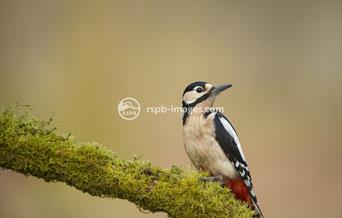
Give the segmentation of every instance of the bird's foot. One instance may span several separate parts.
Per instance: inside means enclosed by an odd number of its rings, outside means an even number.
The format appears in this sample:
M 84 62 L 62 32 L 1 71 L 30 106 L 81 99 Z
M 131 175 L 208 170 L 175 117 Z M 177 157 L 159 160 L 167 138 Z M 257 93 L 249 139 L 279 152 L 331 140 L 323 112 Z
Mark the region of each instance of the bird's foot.
M 200 181 L 207 182 L 218 182 L 222 185 L 224 185 L 224 184 L 222 176 L 211 176 L 207 177 L 203 176 L 199 178 Z

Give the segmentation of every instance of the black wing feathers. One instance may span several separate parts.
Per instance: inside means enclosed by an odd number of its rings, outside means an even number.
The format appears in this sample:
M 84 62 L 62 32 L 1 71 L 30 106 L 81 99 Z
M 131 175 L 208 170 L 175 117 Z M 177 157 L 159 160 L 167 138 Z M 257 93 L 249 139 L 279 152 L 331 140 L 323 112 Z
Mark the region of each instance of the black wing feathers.
M 247 164 L 242 157 L 240 153 L 236 143 L 234 139 L 225 129 L 221 121 L 220 120 L 221 117 L 229 122 L 227 118 L 224 117 L 221 113 L 217 112 L 214 120 L 215 124 L 215 127 L 216 139 L 224 152 L 231 161 L 235 163 L 237 161 L 247 166 Z
M 240 176 L 244 181 L 249 191 L 251 196 L 255 203 L 257 203 L 257 201 L 253 188 L 252 180 L 249 172 L 247 163 L 242 156 L 242 155 L 239 150 L 238 146 L 234 139 L 224 127 L 220 119 L 221 118 L 225 119 L 232 127 L 235 130 L 234 128 L 226 117 L 217 111 L 214 119 L 215 127 L 216 139 L 224 152 L 227 156 L 230 161 L 234 164 L 234 166 L 239 173 Z

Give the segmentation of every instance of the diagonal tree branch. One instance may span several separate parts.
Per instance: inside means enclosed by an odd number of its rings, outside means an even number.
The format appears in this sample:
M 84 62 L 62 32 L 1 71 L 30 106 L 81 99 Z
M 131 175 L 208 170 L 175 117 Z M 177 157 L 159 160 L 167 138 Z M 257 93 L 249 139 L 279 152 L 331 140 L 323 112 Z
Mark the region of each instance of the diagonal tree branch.
M 199 182 L 199 177 L 204 174 L 192 172 L 185 172 L 179 168 L 174 166 L 170 169 L 161 169 L 140 158 L 135 158 L 129 161 L 123 160 L 100 144 L 94 143 L 79 143 L 70 135 L 60 135 L 55 132 L 56 128 L 51 123 L 52 119 L 45 121 L 38 120 L 30 115 L 30 110 L 22 106 L 15 106 L 0 113 L 0 167 L 44 179 L 48 182 L 63 182 L 91 195 L 96 196 L 125 199 L 136 204 L 139 208 L 153 212 L 165 212 L 171 217 L 252 217 L 253 212 L 240 202 L 236 200 L 227 188 L 222 188 L 219 184 Z

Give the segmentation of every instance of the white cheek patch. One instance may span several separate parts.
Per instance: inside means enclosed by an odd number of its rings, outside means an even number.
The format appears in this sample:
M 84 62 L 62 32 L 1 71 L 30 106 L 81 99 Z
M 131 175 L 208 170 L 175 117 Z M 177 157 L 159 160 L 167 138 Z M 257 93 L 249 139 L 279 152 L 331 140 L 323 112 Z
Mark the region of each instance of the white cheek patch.
M 183 101 L 188 104 L 194 103 L 196 100 L 205 94 L 207 93 L 205 92 L 199 93 L 195 91 L 190 91 L 186 93 L 185 93 L 183 97 Z

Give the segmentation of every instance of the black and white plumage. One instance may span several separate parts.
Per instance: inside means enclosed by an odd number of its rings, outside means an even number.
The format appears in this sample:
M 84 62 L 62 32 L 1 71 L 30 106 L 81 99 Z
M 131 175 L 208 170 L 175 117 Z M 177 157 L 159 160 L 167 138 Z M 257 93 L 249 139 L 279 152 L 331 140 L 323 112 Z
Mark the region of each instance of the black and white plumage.
M 224 184 L 231 189 L 237 199 L 247 202 L 256 212 L 256 217 L 263 217 L 262 213 L 257 203 L 257 199 L 253 187 L 252 180 L 244 154 L 236 132 L 233 126 L 225 116 L 212 108 L 216 96 L 221 92 L 232 86 L 230 85 L 214 86 L 205 82 L 196 82 L 189 85 L 185 90 L 183 94 L 183 105 L 184 109 L 183 122 L 183 136 L 185 149 L 190 159 L 196 168 L 207 172 L 212 176 L 222 178 Z

